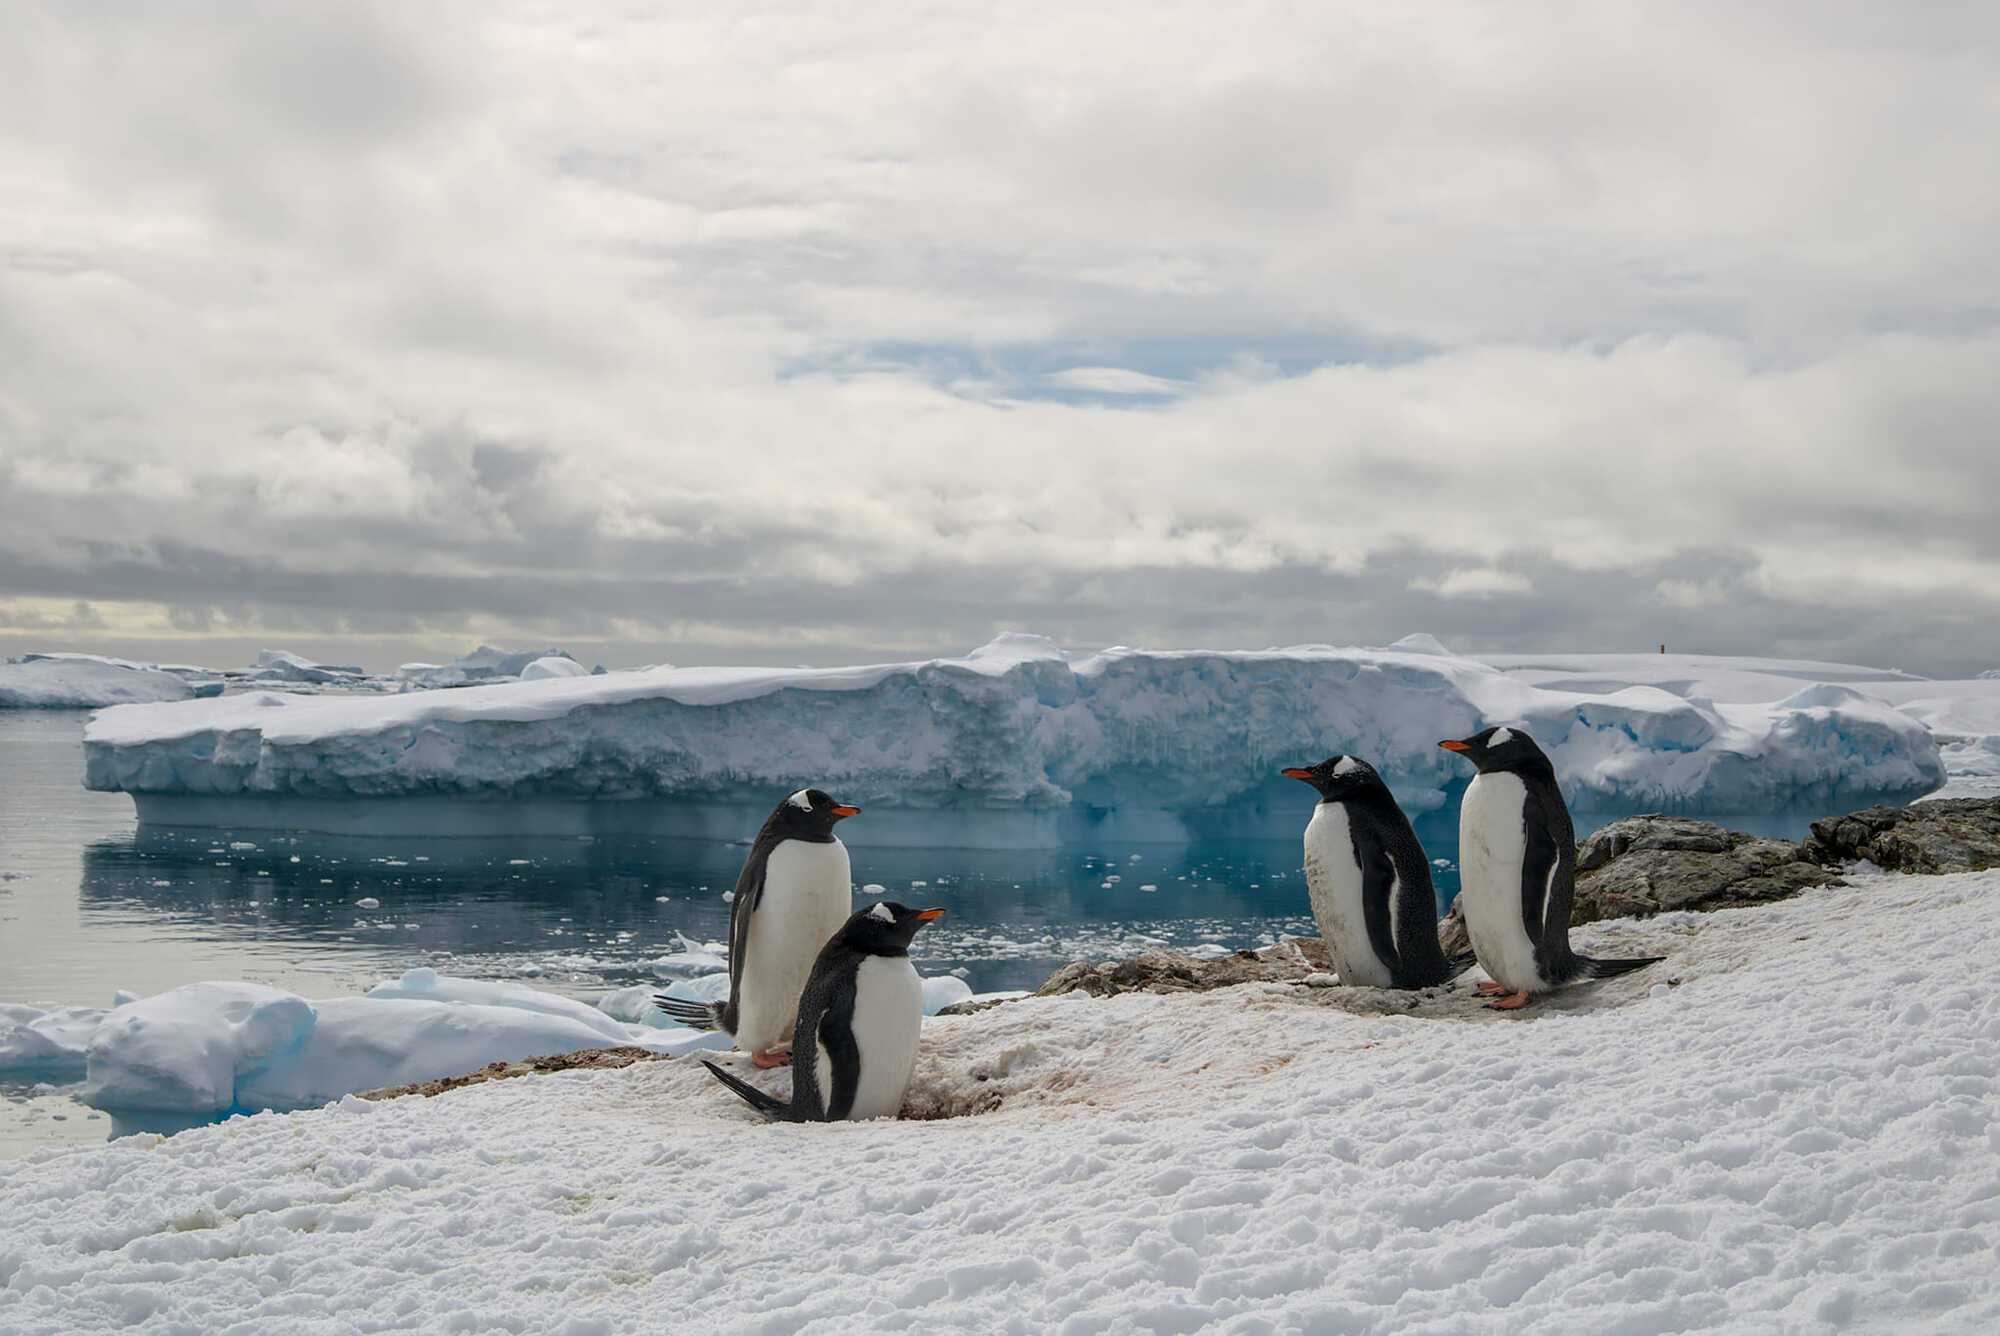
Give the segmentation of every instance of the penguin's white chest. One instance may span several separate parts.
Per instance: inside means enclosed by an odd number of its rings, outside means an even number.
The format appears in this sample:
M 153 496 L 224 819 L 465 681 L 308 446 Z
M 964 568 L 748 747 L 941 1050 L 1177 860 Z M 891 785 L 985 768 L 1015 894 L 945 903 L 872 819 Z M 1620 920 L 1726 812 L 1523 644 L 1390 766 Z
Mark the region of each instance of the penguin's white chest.
M 816 956 L 851 914 L 851 870 L 847 849 L 838 839 L 825 843 L 787 839 L 768 854 L 763 892 L 750 920 L 740 981 L 737 1046 L 749 1053 L 789 1044 L 801 995 Z
M 1324 801 L 1317 806 L 1304 835 L 1304 865 L 1312 909 L 1334 968 L 1343 983 L 1356 986 L 1389 987 L 1392 979 L 1389 965 L 1378 957 L 1368 936 L 1364 901 L 1365 877 L 1355 855 L 1348 812 L 1344 804 Z M 1393 907 L 1396 889 L 1392 886 L 1390 896 Z
M 895 1117 L 900 1111 L 913 1069 L 922 1021 L 922 990 L 918 975 L 907 957 L 869 956 L 857 968 L 854 1010 L 850 1026 L 859 1058 L 859 1074 L 850 1119 Z M 830 1058 L 822 1045 L 816 1054 L 818 1079 L 824 1096 L 831 1098 L 834 1075 Z
M 1500 772 L 1477 775 L 1468 788 L 1461 807 L 1460 832 L 1461 897 L 1469 939 L 1481 967 L 1496 981 L 1515 991 L 1541 991 L 1547 989 L 1536 964 L 1534 946 L 1523 923 L 1522 892 L 1526 846 L 1525 819 L 1527 793 L 1524 782 L 1515 774 Z

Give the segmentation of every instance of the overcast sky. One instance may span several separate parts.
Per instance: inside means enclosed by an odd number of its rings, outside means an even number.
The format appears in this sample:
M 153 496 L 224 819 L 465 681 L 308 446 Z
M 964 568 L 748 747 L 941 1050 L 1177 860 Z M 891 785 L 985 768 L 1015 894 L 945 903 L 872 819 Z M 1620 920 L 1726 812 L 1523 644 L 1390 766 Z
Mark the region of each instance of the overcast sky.
M 0 653 L 65 646 L 232 665 L 263 644 L 380 666 L 456 653 L 478 639 L 557 644 L 608 662 L 824 662 L 962 649 L 1014 628 L 1081 645 L 1379 644 L 1421 629 L 1463 649 L 1679 649 L 1846 659 L 1942 674 L 2000 665 L 2000 6 L 1875 4 L 1051 5 L 731 4 L 670 5 L 13 7 L 0 53 Z

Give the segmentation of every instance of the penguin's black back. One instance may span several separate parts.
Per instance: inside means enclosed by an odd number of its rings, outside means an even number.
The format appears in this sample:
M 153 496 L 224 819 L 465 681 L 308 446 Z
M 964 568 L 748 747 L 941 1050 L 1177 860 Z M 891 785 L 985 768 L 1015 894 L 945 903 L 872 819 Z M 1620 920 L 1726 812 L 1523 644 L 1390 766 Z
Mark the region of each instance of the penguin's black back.
M 1524 930 L 1534 946 L 1537 969 L 1551 985 L 1569 982 L 1581 973 L 1582 961 L 1570 950 L 1569 930 L 1575 887 L 1575 846 L 1573 822 L 1551 767 L 1546 764 L 1514 770 L 1525 790 L 1523 817 L 1524 841 L 1521 900 Z
M 1364 894 L 1367 929 L 1377 956 L 1390 966 L 1394 988 L 1421 988 L 1443 984 L 1465 967 L 1448 963 L 1438 940 L 1436 894 L 1429 861 L 1406 815 L 1387 791 L 1359 795 L 1346 801 L 1349 829 L 1357 862 L 1371 891 L 1385 864 L 1394 877 L 1394 887 L 1383 895 Z M 1391 919 L 1386 894 L 1398 896 L 1398 912 Z
M 860 1057 L 852 1029 L 859 969 L 867 954 L 837 939 L 828 943 L 816 959 L 801 997 L 793 1042 L 793 1115 L 799 1119 L 836 1121 L 847 1117 L 855 1098 Z M 831 1062 L 834 1090 L 820 1089 L 817 1056 L 823 1046 Z

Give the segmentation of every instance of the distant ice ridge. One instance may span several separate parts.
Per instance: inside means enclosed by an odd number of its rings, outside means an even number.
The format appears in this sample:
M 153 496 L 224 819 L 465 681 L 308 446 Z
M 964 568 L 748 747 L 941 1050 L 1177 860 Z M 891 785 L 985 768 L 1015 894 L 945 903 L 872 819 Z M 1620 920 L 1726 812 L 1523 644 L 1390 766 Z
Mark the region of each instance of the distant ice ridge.
M 1498 666 L 1452 654 L 1428 636 L 1380 650 L 1312 645 L 1242 652 L 1111 650 L 1072 660 L 1045 638 L 1011 633 L 962 658 L 832 669 L 669 668 L 380 697 L 303 697 L 264 693 L 103 711 L 86 730 L 88 787 L 135 793 L 145 820 L 373 833 L 582 833 L 618 829 L 740 837 L 783 791 L 810 780 L 870 810 L 842 832 L 856 844 L 1057 844 L 1093 838 L 1178 839 L 1204 834 L 1297 833 L 1300 795 L 1276 770 L 1343 751 L 1371 759 L 1412 812 L 1440 809 L 1468 775 L 1436 742 L 1500 722 L 1527 726 L 1553 757 L 1570 801 L 1582 811 L 1746 812 L 1916 797 L 1945 781 L 1938 748 L 1923 723 L 1878 696 L 1922 684 L 1908 675 L 1835 665 L 1640 656 Z
M 194 689 L 180 676 L 157 668 L 116 659 L 78 654 L 36 654 L 0 664 L 0 709 L 92 709 L 119 704 L 181 701 L 194 694 Z

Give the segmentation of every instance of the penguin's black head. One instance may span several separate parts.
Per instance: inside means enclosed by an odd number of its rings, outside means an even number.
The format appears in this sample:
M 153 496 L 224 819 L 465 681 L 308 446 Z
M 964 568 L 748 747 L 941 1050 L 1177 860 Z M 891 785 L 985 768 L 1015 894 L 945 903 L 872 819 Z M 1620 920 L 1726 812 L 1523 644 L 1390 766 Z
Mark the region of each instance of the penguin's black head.
M 943 917 L 947 911 L 942 908 L 913 909 L 895 902 L 880 901 L 866 909 L 855 912 L 839 932 L 838 939 L 854 949 L 873 955 L 904 955 L 916 932 L 928 923 Z
M 1499 726 L 1485 729 L 1466 738 L 1441 741 L 1438 745 L 1443 749 L 1457 753 L 1474 763 L 1481 773 L 1529 769 L 1551 769 L 1551 763 L 1529 734 L 1517 726 Z
M 815 787 L 795 791 L 778 804 L 767 824 L 772 831 L 781 837 L 823 840 L 831 839 L 834 823 L 859 813 L 861 808 L 838 803 L 825 792 Z
M 1284 776 L 1311 784 L 1320 794 L 1323 801 L 1334 802 L 1350 800 L 1367 794 L 1387 792 L 1386 784 L 1370 764 L 1358 758 L 1344 755 L 1335 755 L 1311 767 L 1291 767 L 1280 771 Z

